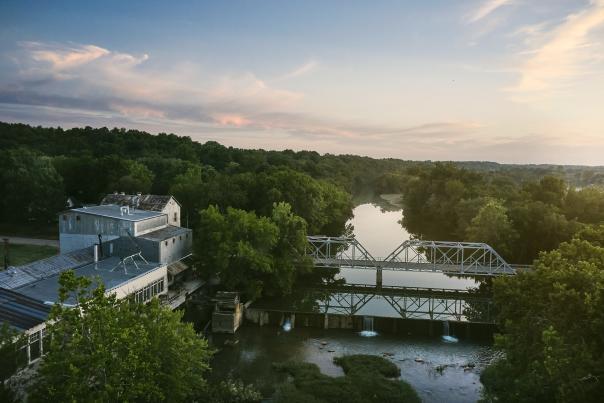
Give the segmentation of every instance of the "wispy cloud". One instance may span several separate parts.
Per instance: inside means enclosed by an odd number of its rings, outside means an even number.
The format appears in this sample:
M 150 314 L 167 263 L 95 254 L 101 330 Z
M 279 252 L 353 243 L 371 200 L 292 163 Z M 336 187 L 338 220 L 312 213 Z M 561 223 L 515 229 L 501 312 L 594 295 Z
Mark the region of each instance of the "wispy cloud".
M 488 0 L 485 1 L 467 16 L 467 21 L 470 23 L 474 23 L 479 21 L 483 19 L 491 14 L 496 10 L 512 2 L 509 0 Z
M 315 60 L 310 60 L 302 65 L 297 67 L 291 71 L 283 75 L 275 80 L 276 81 L 284 80 L 288 79 L 295 78 L 308 74 L 316 70 L 319 65 L 319 62 Z
M 596 34 L 597 30 L 604 25 L 604 0 L 593 0 L 584 9 L 569 15 L 560 23 L 547 30 L 541 25 L 533 26 L 517 32 L 529 35 L 528 44 L 538 44 L 533 47 L 524 50 L 521 55 L 529 58 L 520 64 L 518 71 L 519 79 L 517 83 L 507 90 L 517 93 L 542 93 L 554 89 L 558 89 L 574 79 L 592 71 L 594 64 L 602 60 L 602 48 L 603 40 L 601 31 Z

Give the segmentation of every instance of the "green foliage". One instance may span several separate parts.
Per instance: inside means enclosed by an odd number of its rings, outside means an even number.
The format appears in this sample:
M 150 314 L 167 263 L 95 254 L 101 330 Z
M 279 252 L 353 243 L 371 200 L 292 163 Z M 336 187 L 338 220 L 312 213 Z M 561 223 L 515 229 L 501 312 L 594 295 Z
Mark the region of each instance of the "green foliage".
M 91 280 L 76 277 L 71 270 L 62 274 L 60 278 L 60 303 L 54 306 L 51 315 L 52 324 L 49 328 L 51 339 L 50 349 L 42 362 L 30 396 L 30 401 L 188 401 L 193 397 L 203 394 L 206 386 L 203 376 L 208 369 L 208 361 L 211 354 L 206 341 L 196 334 L 191 324 L 181 322 L 182 314 L 162 307 L 156 299 L 145 305 L 129 300 L 117 301 L 114 295 L 106 296 L 103 287 L 90 290 Z M 78 304 L 77 310 L 61 304 L 74 299 Z
M 196 230 L 197 235 L 193 244 L 198 266 L 205 276 L 218 275 L 222 283 L 226 288 L 243 292 L 248 298 L 255 298 L 261 295 L 281 295 L 290 293 L 296 277 L 310 270 L 310 260 L 305 256 L 306 236 L 306 224 L 303 219 L 293 214 L 289 205 L 285 203 L 274 204 L 271 217 L 259 217 L 251 212 L 230 208 L 223 215 L 216 206 L 211 206 L 200 212 L 199 225 Z
M 533 271 L 506 278 L 499 278 L 494 281 L 494 299 L 499 311 L 499 319 L 503 335 L 498 337 L 497 343 L 505 351 L 505 358 L 487 369 L 482 376 L 487 400 L 510 402 L 522 401 L 527 402 L 554 401 L 558 402 L 599 401 L 604 391 L 604 310 L 604 248 L 598 244 L 593 244 L 583 239 L 576 238 L 569 242 L 561 244 L 558 249 L 540 255 Z M 596 229 L 580 232 L 580 236 L 592 236 Z M 597 232 L 603 232 L 604 228 L 599 228 Z
M 345 369 L 346 377 L 330 377 L 322 374 L 315 364 L 308 363 L 292 362 L 281 364 L 275 364 L 276 369 L 292 376 L 293 382 L 280 385 L 275 394 L 274 402 L 339 402 L 346 401 L 351 403 L 380 402 L 419 402 L 420 400 L 416 393 L 409 384 L 401 380 L 393 380 L 385 377 L 384 373 L 395 377 L 399 376 L 398 367 L 395 372 L 389 365 L 395 365 L 380 357 L 357 355 L 350 358 L 343 357 L 333 360 L 338 365 L 346 365 Z M 348 366 L 354 364 L 354 369 Z
M 511 256 L 514 242 L 517 238 L 517 234 L 511 222 L 508 217 L 507 209 L 501 202 L 494 200 L 490 200 L 482 206 L 476 215 L 471 221 L 470 225 L 466 229 L 466 240 L 470 241 L 487 243 L 491 246 L 503 256 Z
M 218 384 L 210 385 L 208 393 L 202 398 L 204 402 L 211 403 L 257 403 L 262 401 L 262 394 L 252 385 L 247 385 L 239 380 L 228 379 L 228 380 L 219 382 Z
M 2 197 L 0 201 L 0 218 L 6 222 L 17 222 L 30 221 L 47 222 L 55 219 L 55 213 L 64 207 L 63 181 L 52 164 L 51 159 L 26 149 L 3 150 L 0 154 L 0 193 Z
M 0 361 L 2 364 L 0 367 L 0 391 L 2 388 L 3 382 L 15 373 L 18 367 L 18 347 L 23 341 L 23 337 L 5 321 L 0 324 Z
M 558 178 L 547 176 L 538 181 L 521 184 L 499 175 L 486 175 L 461 169 L 451 164 L 436 164 L 431 167 L 415 169 L 415 177 L 407 182 L 407 188 L 403 195 L 404 225 L 410 233 L 425 239 L 486 242 L 491 245 L 507 260 L 514 263 L 531 263 L 540 252 L 554 249 L 562 242 L 570 240 L 584 224 L 599 223 L 603 217 L 600 213 L 585 213 L 582 208 L 597 206 L 603 200 L 596 197 L 598 190 L 570 191 L 565 182 Z
M 388 360 L 378 356 L 358 354 L 360 355 L 349 355 L 341 357 L 334 357 L 334 363 L 342 368 L 346 374 L 350 374 L 355 371 L 372 372 L 378 373 L 389 378 L 400 377 L 400 369 L 395 364 Z

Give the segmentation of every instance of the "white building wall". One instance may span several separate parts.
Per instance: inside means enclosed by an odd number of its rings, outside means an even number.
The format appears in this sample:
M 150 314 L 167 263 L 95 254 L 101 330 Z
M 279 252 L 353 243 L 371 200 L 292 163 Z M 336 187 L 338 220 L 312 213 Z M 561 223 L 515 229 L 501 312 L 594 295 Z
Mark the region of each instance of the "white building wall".
M 180 226 L 181 220 L 181 212 L 180 206 L 172 196 L 169 201 L 162 211 L 163 213 L 167 214 L 168 218 L 168 224 L 175 226 Z
M 113 289 L 107 290 L 107 294 L 115 294 L 118 299 L 123 299 L 159 279 L 164 279 L 164 290 L 158 295 L 166 294 L 168 281 L 167 274 L 167 266 L 164 265 L 152 271 L 143 274 Z

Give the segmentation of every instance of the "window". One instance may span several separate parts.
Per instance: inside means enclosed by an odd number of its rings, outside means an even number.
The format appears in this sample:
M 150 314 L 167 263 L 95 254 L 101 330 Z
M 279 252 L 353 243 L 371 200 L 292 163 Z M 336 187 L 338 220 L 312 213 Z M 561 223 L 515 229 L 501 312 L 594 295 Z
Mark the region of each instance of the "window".
M 174 212 L 173 221 L 175 222 L 177 221 L 178 213 L 176 212 Z
M 78 215 L 76 215 L 76 221 L 80 221 L 80 216 Z
M 176 238 L 174 238 L 172 240 L 174 245 Z
M 64 214 L 62 217 L 63 221 L 66 221 L 67 219 L 67 215 Z
M 157 295 L 164 291 L 164 277 L 149 284 L 142 289 L 139 290 L 134 293 L 134 298 L 135 302 L 140 303 L 144 303 L 148 301 Z
M 168 246 L 168 242 L 166 239 L 165 244 L 165 246 Z
M 179 236 L 179 241 L 182 240 L 182 236 Z

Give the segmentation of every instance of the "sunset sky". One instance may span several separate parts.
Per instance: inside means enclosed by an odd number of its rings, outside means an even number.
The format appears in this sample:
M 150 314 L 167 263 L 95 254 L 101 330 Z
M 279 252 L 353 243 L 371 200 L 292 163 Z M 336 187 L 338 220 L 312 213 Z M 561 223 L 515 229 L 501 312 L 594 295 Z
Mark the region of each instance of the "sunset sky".
M 123 127 L 187 135 L 199 141 L 215 140 L 236 147 L 275 149 L 307 149 L 338 154 L 346 153 L 417 160 L 485 160 L 520 163 L 604 164 L 604 0 L 336 1 L 218 1 L 212 2 L 122 1 L 1 1 L 0 6 L 0 120 L 62 127 L 89 126 Z

